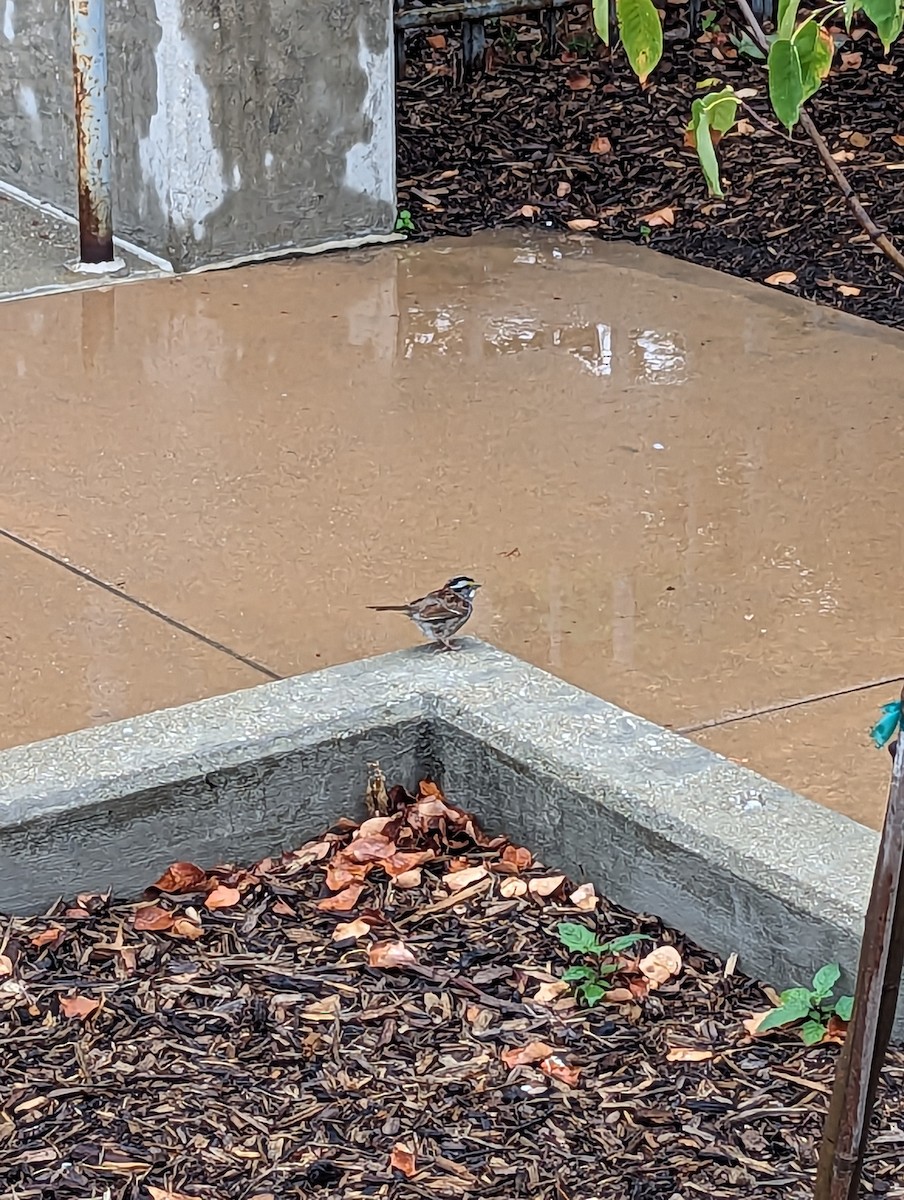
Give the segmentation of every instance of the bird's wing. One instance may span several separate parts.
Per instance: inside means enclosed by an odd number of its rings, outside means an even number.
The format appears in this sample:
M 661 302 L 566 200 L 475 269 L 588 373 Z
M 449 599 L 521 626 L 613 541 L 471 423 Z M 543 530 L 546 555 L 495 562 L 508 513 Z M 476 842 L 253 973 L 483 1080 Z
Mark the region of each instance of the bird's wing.
M 435 592 L 413 601 L 410 606 L 411 611 L 423 620 L 428 621 L 443 621 L 452 616 L 460 616 L 466 609 L 466 605 L 461 598 L 453 593 L 443 592 Z

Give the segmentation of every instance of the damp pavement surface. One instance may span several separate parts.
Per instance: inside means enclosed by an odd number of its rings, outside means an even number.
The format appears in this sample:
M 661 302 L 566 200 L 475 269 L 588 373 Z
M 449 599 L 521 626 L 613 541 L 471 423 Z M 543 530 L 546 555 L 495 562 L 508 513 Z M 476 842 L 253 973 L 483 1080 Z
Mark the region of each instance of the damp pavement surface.
M 884 810 L 890 760 L 866 736 L 880 705 L 900 694 L 900 675 L 898 487 L 904 425 L 899 399 L 904 337 L 894 332 L 637 248 L 509 231 L 29 299 L 0 306 L 4 475 L 0 512 L 7 687 L 0 702 L 2 744 L 10 745 L 415 643 L 418 632 L 399 614 L 367 612 L 367 605 L 405 601 L 464 571 L 484 582 L 469 631 L 619 705 L 680 731 L 792 788 L 875 826 Z

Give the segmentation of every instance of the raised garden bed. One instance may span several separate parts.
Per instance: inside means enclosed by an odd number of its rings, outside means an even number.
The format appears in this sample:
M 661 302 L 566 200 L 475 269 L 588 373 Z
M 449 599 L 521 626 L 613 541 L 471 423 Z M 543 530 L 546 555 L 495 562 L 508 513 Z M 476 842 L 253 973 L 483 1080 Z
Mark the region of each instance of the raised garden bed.
M 362 825 L 347 819 L 299 849 L 245 868 L 173 864 L 139 904 L 87 893 L 40 916 L 9 919 L 0 962 L 0 1007 L 4 1053 L 0 1062 L 0 1174 L 17 1199 L 289 1200 L 305 1193 L 339 1197 L 526 1197 L 554 1200 L 689 1200 L 692 1196 L 806 1198 L 835 1058 L 833 1044 L 806 1050 L 794 1031 L 753 1038 L 743 1021 L 772 1003 L 757 984 L 657 921 L 610 904 L 501 836 L 490 837 L 427 784 L 417 796 L 376 794 L 375 814 Z M 904 1052 L 894 1050 L 885 1069 L 866 1181 L 874 1195 L 897 1196 L 904 1141 Z M 638 932 L 644 940 L 612 958 L 611 991 L 591 1008 L 579 1003 L 561 975 L 587 959 L 566 950 L 557 934 L 561 922 L 583 925 L 605 940 Z

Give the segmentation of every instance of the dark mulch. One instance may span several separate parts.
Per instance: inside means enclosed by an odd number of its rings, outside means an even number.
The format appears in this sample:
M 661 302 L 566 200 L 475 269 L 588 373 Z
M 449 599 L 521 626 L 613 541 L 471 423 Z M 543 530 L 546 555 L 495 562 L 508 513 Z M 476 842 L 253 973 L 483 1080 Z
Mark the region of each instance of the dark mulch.
M 728 17 L 695 41 L 681 35 L 686 8 L 668 8 L 666 52 L 646 91 L 641 89 L 620 52 L 611 54 L 591 37 L 586 10 L 572 10 L 560 18 L 558 52 L 551 58 L 535 18 L 509 19 L 495 25 L 488 70 L 463 87 L 458 84 L 458 34 L 454 25 L 408 35 L 406 73 L 398 88 L 399 206 L 411 210 L 420 235 L 465 235 L 488 227 L 529 224 L 562 228 L 575 219 L 598 220 L 597 236 L 609 239 L 647 241 L 664 253 L 759 281 L 781 270 L 797 274 L 790 291 L 889 325 L 904 326 L 903 279 L 861 232 L 802 130 L 783 138 L 769 109 L 763 66 L 738 56 L 728 36 L 735 30 Z M 886 60 L 873 33 L 855 29 L 856 41 L 840 31 L 833 74 L 810 106 L 811 114 L 877 222 L 902 243 L 904 238 L 904 88 L 904 50 L 899 43 Z M 709 200 L 694 154 L 682 141 L 697 83 L 713 77 L 736 88 L 757 87 L 745 132 L 724 138 L 720 147 L 727 201 Z M 645 229 L 647 215 L 665 207 L 674 210 L 675 225 Z M 519 211 L 525 206 L 537 207 L 526 219 Z M 841 286 L 860 290 L 858 295 L 843 295 Z
M 3 1195 L 22 1200 L 183 1200 L 278 1200 L 312 1193 L 326 1197 L 470 1197 L 632 1200 L 804 1198 L 829 1090 L 836 1047 L 804 1050 L 794 1034 L 753 1040 L 741 1018 L 768 1005 L 759 987 L 659 923 L 578 892 L 579 908 L 570 884 L 501 839 L 490 840 L 428 785 L 417 803 L 396 791 L 388 811 L 359 830 L 349 821 L 300 850 L 244 870 L 174 864 L 141 906 L 88 894 L 40 919 L 8 919 L 0 964 L 0 1172 Z M 554 933 L 562 918 L 596 927 L 607 936 L 641 929 L 654 945 L 676 946 L 684 969 L 657 990 L 646 990 L 636 964 L 623 963 L 622 1000 L 585 1011 L 555 985 L 568 959 Z M 904 1055 L 895 1051 L 884 1072 L 876 1139 L 867 1174 L 873 1194 L 894 1195 L 904 1143 Z

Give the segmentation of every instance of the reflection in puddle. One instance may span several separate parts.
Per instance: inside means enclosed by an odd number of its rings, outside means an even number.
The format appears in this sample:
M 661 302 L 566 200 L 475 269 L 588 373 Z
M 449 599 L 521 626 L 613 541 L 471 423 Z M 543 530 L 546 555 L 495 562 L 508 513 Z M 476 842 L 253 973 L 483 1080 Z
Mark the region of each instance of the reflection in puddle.
M 403 312 L 403 357 L 410 361 L 419 350 L 441 355 L 457 354 L 467 362 L 484 353 L 508 355 L 526 350 L 561 351 L 579 363 L 585 372 L 598 378 L 619 377 L 621 382 L 651 383 L 675 386 L 685 382 L 687 371 L 686 351 L 681 337 L 670 331 L 618 329 L 606 322 L 589 320 L 584 314 L 572 314 L 570 319 L 554 325 L 548 323 L 536 312 L 522 310 L 500 316 L 490 316 L 461 306 L 432 309 L 410 306 Z

